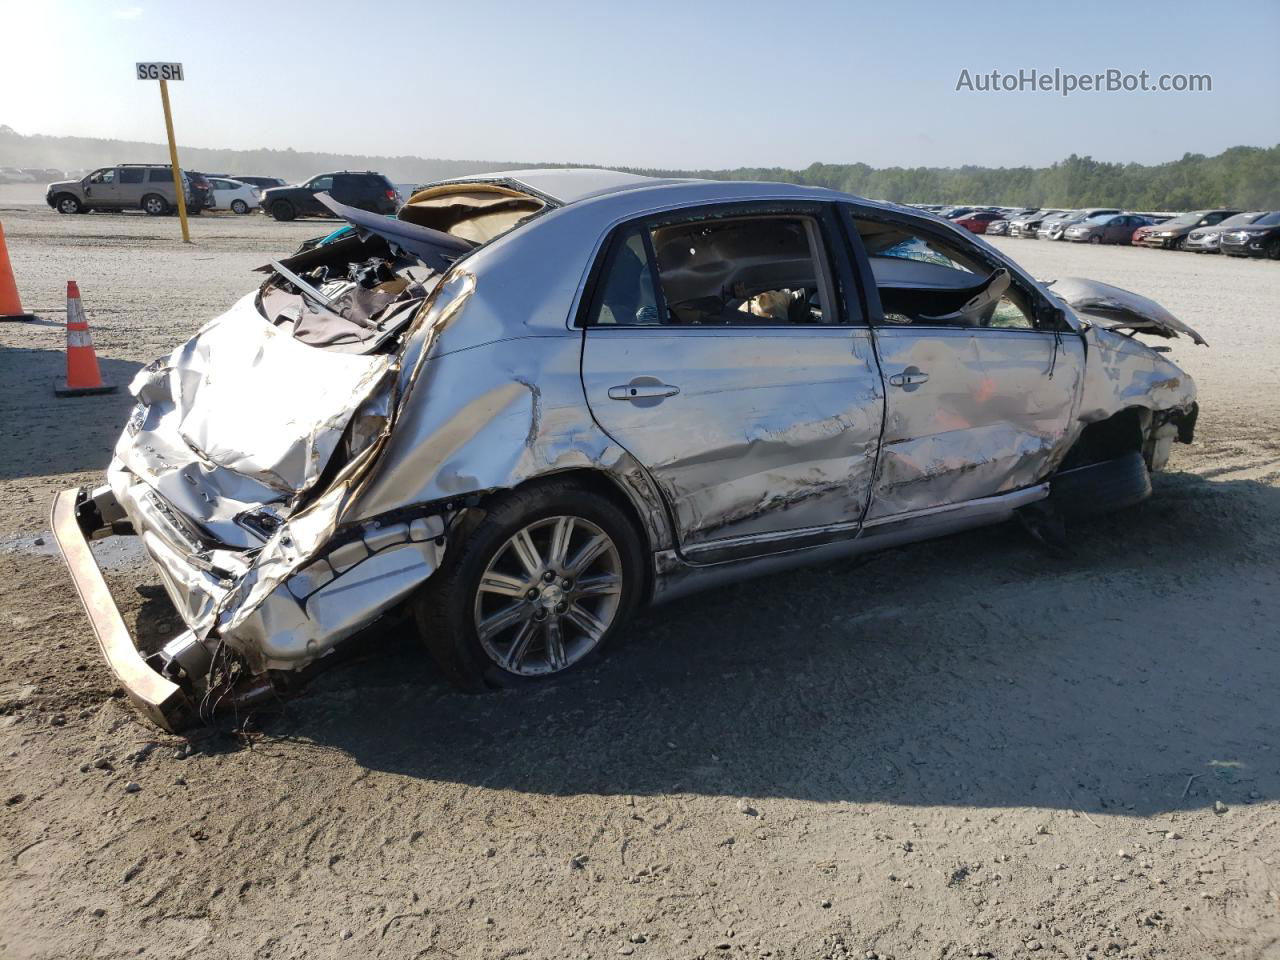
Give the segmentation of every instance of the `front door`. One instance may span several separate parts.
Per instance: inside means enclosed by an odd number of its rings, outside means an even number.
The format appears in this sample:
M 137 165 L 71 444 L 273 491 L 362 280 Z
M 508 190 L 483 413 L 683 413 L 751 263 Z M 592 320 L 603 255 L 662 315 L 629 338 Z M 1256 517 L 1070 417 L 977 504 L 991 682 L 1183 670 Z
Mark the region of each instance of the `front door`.
M 589 406 L 599 425 L 648 469 L 665 496 L 675 520 L 681 550 L 692 560 L 714 560 L 722 550 L 743 556 L 803 545 L 815 538 L 855 535 L 870 493 L 883 412 L 883 393 L 870 335 L 851 296 L 851 275 L 843 258 L 830 256 L 834 222 L 820 206 L 797 209 L 746 207 L 675 214 L 618 229 L 608 249 L 586 312 L 582 374 Z
M 883 441 L 868 521 L 877 521 L 1012 491 L 1041 481 L 1061 454 L 1083 384 L 1083 341 L 1065 325 L 1061 312 L 1005 263 L 970 241 L 911 217 L 883 212 L 851 212 L 851 234 L 867 255 L 863 268 L 875 293 L 870 311 L 886 387 L 886 413 Z
M 100 209 L 112 209 L 118 206 L 118 186 L 117 182 L 118 172 L 116 168 L 105 168 L 94 172 L 89 176 L 85 191 L 87 205 Z
M 316 199 L 316 194 L 323 192 L 329 192 L 332 197 L 334 193 L 334 176 L 327 175 L 314 178 L 305 186 L 306 195 L 299 200 L 299 212 L 305 215 L 313 215 L 332 216 L 331 212 Z M 334 199 L 340 199 L 336 195 Z

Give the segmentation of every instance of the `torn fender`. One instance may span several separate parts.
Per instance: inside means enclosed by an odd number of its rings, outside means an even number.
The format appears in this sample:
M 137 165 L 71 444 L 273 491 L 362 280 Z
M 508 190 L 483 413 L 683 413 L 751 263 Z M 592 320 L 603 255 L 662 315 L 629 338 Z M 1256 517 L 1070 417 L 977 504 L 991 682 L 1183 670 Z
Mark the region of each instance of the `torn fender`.
M 1092 323 L 1105 329 L 1141 331 L 1168 338 L 1175 338 L 1180 335 L 1188 336 L 1197 345 L 1208 345 L 1199 333 L 1175 317 L 1164 307 L 1152 300 L 1127 290 L 1087 278 L 1065 277 L 1045 284 L 1050 292 L 1065 302 Z

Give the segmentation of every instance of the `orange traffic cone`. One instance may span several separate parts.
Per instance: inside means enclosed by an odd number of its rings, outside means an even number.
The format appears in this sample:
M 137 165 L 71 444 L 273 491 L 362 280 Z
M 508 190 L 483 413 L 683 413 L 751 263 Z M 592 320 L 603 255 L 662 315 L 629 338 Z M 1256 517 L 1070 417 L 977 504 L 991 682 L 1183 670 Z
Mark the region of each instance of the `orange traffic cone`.
M 55 386 L 55 395 L 63 397 L 115 392 L 116 387 L 103 382 L 80 297 L 78 286 L 75 281 L 68 281 L 67 293 L 67 376 L 64 383 Z
M 7 249 L 4 236 L 3 225 L 0 223 L 0 321 L 29 321 L 35 319 L 34 315 L 23 311 Z

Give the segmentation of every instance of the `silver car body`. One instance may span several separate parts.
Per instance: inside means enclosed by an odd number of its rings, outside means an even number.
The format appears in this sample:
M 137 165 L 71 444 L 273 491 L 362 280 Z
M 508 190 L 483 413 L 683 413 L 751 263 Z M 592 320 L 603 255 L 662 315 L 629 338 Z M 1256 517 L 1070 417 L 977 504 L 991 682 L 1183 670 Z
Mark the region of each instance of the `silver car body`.
M 892 545 L 996 521 L 1047 495 L 1052 473 L 1088 426 L 1128 411 L 1140 414 L 1151 466 L 1162 467 L 1179 418 L 1195 417 L 1195 386 L 1185 372 L 1123 330 L 1173 336 L 1189 331 L 1151 301 L 1086 280 L 1042 286 L 982 239 L 920 212 L 818 189 L 775 183 L 661 181 L 606 171 L 534 170 L 459 181 L 499 183 L 542 199 L 545 211 L 461 258 L 436 281 L 395 350 L 365 354 L 317 350 L 267 322 L 251 293 L 134 381 L 139 406 L 117 445 L 106 487 L 79 497 L 80 527 L 91 537 L 128 526 L 140 536 L 187 628 L 159 657 L 169 678 L 198 676 L 219 655 L 231 652 L 255 674 L 302 669 L 409 596 L 438 568 L 459 515 L 536 478 L 573 471 L 609 485 L 629 503 L 651 561 L 649 594 L 655 600 L 775 568 Z M 873 296 L 865 302 L 870 322 L 823 325 L 580 327 L 577 319 L 597 261 L 616 228 L 633 220 L 720 207 L 851 211 L 858 216 L 941 231 L 1034 289 L 1066 322 L 1060 331 L 885 324 Z

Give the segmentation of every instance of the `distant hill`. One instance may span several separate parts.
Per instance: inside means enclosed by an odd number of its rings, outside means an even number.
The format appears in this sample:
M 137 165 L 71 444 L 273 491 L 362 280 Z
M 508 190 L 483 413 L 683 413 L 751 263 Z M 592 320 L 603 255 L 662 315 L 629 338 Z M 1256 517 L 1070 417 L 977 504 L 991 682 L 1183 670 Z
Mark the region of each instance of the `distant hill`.
M 772 180 L 822 186 L 862 196 L 897 202 L 975 203 L 1069 207 L 1113 205 L 1128 209 L 1185 210 L 1224 206 L 1245 209 L 1280 209 L 1280 145 L 1269 147 L 1235 146 L 1215 156 L 1188 153 L 1178 160 L 1152 165 L 1112 163 L 1074 155 L 1046 167 L 910 167 L 873 168 L 863 163 L 839 164 L 815 163 L 801 170 L 745 167 L 731 170 L 681 170 L 617 168 L 643 174 L 743 180 Z M 403 155 L 394 157 L 281 150 L 230 150 L 179 147 L 183 165 L 206 172 L 282 177 L 292 183 L 318 173 L 345 168 L 378 170 L 398 183 L 422 183 L 444 178 L 513 168 L 583 166 L 590 164 L 556 162 L 451 160 Z M 0 167 L 86 169 L 121 162 L 167 162 L 167 148 L 163 144 L 78 137 L 25 136 L 0 124 Z
M 417 183 L 476 173 L 535 166 L 568 166 L 572 164 L 542 162 L 452 160 L 406 156 L 392 157 L 266 149 L 250 150 L 214 149 L 178 146 L 182 165 L 198 171 L 279 177 L 293 183 L 320 173 L 341 169 L 378 170 L 396 182 Z M 53 168 L 65 170 L 86 170 L 114 163 L 167 163 L 169 158 L 166 144 L 82 137 L 26 136 L 0 124 L 0 167 Z

